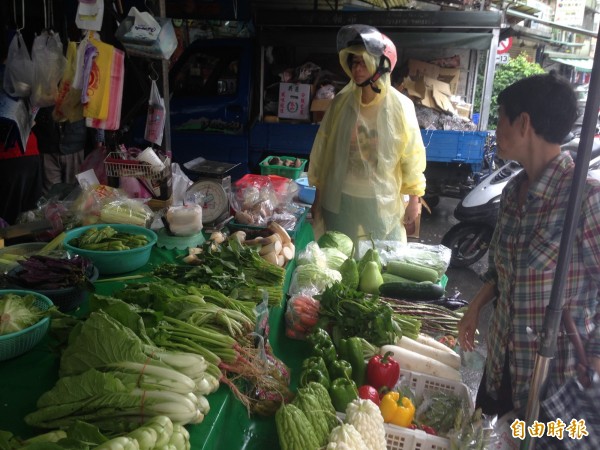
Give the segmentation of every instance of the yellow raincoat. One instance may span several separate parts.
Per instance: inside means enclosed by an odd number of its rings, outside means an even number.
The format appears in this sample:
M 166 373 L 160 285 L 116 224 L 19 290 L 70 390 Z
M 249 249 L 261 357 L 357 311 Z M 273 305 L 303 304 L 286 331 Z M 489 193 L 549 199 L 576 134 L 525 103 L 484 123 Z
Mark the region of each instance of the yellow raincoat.
M 424 174 L 426 163 L 426 154 L 412 101 L 390 85 L 389 73 L 383 75 L 376 83 L 381 91 L 372 102 L 366 105 L 361 102 L 361 88 L 352 80 L 337 94 L 322 120 L 311 151 L 308 173 L 309 183 L 317 188 L 319 194 L 315 217 L 324 217 L 324 231 L 335 229 L 346 233 L 355 241 L 372 233 L 373 238 L 406 241 L 406 233 L 403 225 L 404 209 L 403 194 L 420 196 L 424 195 L 426 182 Z M 366 52 L 349 48 L 349 52 L 362 55 L 368 66 L 375 67 L 373 57 Z M 347 73 L 347 53 L 340 52 L 340 61 Z M 316 223 L 315 230 L 320 228 Z

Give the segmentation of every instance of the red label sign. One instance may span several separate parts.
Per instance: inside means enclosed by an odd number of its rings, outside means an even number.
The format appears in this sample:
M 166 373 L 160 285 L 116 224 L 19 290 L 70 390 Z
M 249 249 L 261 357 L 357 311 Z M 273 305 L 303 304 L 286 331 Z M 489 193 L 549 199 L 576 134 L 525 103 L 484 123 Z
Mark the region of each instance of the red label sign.
M 511 37 L 505 38 L 507 39 L 502 40 L 498 43 L 497 54 L 503 54 L 508 52 L 512 46 L 513 38 Z

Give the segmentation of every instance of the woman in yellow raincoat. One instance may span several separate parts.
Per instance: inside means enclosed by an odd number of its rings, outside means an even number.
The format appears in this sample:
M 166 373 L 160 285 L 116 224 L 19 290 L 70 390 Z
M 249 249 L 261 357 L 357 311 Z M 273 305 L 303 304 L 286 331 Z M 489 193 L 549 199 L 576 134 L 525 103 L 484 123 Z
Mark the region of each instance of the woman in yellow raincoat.
M 317 237 L 323 231 L 340 231 L 352 238 L 355 243 L 362 237 L 406 242 L 405 225 L 413 223 L 419 214 L 419 198 L 425 192 L 425 151 L 412 101 L 391 86 L 390 75 L 397 61 L 396 48 L 390 39 L 375 28 L 365 25 L 349 25 L 341 28 L 336 39 L 340 64 L 351 80 L 336 96 L 324 116 L 311 151 L 308 173 L 309 183 L 317 188 L 312 213 Z M 404 194 L 410 198 L 405 209 Z

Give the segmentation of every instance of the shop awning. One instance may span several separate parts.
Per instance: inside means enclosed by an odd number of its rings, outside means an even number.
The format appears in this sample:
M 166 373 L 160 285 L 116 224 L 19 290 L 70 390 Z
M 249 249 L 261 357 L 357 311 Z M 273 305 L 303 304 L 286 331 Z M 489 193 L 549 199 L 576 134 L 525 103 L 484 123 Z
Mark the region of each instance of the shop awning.
M 589 58 L 583 59 L 575 59 L 565 58 L 551 57 L 550 59 L 556 62 L 574 67 L 577 71 L 591 73 L 593 64 L 593 59 Z

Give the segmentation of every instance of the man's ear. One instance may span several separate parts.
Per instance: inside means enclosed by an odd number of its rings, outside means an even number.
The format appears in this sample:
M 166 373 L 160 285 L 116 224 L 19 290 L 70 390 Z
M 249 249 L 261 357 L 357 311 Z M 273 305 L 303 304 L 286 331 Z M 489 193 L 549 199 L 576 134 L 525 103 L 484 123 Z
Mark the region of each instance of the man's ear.
M 518 119 L 519 120 L 520 130 L 523 134 L 531 127 L 531 120 L 530 115 L 526 112 L 521 112 Z

